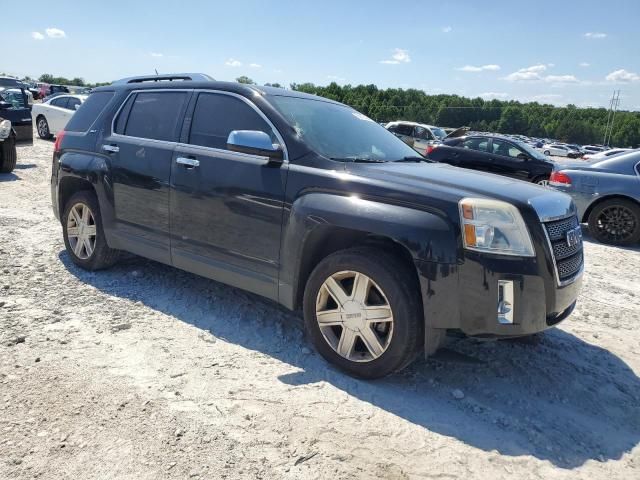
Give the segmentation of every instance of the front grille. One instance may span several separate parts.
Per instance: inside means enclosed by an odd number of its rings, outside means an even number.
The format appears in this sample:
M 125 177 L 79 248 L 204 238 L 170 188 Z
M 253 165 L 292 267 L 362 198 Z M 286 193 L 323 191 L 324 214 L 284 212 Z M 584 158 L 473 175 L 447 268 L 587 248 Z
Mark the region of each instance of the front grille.
M 561 220 L 543 223 L 550 241 L 558 279 L 561 283 L 569 280 L 577 274 L 581 269 L 583 265 L 583 250 L 582 241 L 570 246 L 567 240 L 567 232 L 578 227 L 579 223 L 576 216 L 572 216 Z

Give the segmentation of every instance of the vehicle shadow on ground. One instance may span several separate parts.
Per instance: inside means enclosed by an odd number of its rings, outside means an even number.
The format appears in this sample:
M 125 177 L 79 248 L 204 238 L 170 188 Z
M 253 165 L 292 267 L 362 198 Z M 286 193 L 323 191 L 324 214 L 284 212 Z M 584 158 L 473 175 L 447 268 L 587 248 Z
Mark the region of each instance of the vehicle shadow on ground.
M 21 170 L 35 168 L 39 165 L 31 163 L 29 164 L 22 164 L 18 163 L 15 167 L 16 170 Z
M 312 348 L 303 338 L 301 317 L 272 302 L 231 287 L 137 257 L 127 258 L 108 271 L 91 273 L 81 270 L 72 263 L 64 250 L 58 256 L 68 270 L 80 280 L 109 295 L 141 302 L 151 308 L 209 332 L 218 338 L 270 356 L 301 370 L 274 379 L 293 386 L 327 382 L 352 396 L 426 429 L 453 438 L 484 451 L 515 457 L 530 455 L 565 469 L 573 469 L 590 460 L 603 462 L 620 459 L 640 442 L 640 381 L 628 365 L 614 354 L 562 330 L 555 328 L 544 335 L 538 345 L 527 345 L 516 342 L 483 342 L 471 339 L 457 339 L 434 358 L 417 362 L 405 371 L 377 381 L 356 380 L 336 370 L 315 354 L 310 354 L 303 347 Z M 461 390 L 464 399 L 454 399 L 453 390 Z
M 0 182 L 6 182 L 20 180 L 20 177 L 13 173 L 9 173 L 7 174 L 0 174 Z

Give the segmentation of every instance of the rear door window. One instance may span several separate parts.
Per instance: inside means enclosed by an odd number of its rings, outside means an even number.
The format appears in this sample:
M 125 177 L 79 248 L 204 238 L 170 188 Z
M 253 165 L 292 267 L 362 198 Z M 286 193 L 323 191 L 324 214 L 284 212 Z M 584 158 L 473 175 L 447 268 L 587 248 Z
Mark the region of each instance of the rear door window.
M 264 132 L 271 136 L 272 142 L 277 143 L 275 134 L 265 120 L 250 106 L 242 100 L 229 95 L 209 93 L 201 93 L 198 97 L 194 112 L 189 138 L 190 144 L 220 149 L 227 149 L 227 140 L 230 132 L 234 130 L 255 130 Z
M 107 104 L 114 96 L 114 92 L 108 91 L 96 92 L 90 95 L 72 117 L 65 128 L 65 130 L 75 132 L 87 132 L 91 126 L 103 110 Z
M 188 93 L 183 91 L 169 92 L 151 92 L 137 93 L 124 127 L 124 135 L 142 138 L 176 142 L 179 136 L 179 129 Z
M 70 110 L 75 111 L 76 107 L 76 105 L 81 105 L 81 103 L 80 99 L 73 97 L 69 97 L 68 102 L 66 108 Z
M 69 97 L 58 97 L 60 98 L 56 98 L 51 101 L 51 105 L 60 108 L 67 108 L 68 98 Z
M 488 152 L 488 138 L 483 138 L 473 137 L 464 140 L 460 146 L 460 147 L 483 152 Z

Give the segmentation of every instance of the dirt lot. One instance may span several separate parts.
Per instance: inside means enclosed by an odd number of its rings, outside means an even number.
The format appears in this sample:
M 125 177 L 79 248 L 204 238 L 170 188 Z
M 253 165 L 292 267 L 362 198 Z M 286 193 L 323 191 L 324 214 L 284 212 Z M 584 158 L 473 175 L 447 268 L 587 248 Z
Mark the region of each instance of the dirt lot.
M 534 344 L 454 340 L 436 358 L 419 362 L 403 373 L 377 382 L 357 381 L 334 370 L 308 348 L 297 316 L 267 301 L 232 288 L 138 258 L 130 257 L 108 272 L 88 273 L 75 267 L 64 252 L 60 225 L 55 221 L 50 206 L 49 183 L 52 143 L 35 140 L 34 146 L 19 148 L 19 164 L 13 175 L 0 175 L 0 478 L 95 479 L 223 478 L 300 479 L 553 478 L 640 479 L 640 249 L 611 248 L 586 240 L 587 273 L 575 315 Z

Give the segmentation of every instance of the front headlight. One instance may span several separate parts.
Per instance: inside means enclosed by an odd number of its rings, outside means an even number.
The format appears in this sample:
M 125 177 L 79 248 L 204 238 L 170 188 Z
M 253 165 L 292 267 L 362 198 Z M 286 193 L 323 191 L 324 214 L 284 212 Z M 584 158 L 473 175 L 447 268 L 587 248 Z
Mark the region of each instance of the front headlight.
M 478 198 L 464 198 L 459 203 L 460 218 L 463 232 L 463 244 L 466 249 L 496 254 L 529 257 L 534 256 L 534 248 L 528 230 L 520 213 L 514 205 L 498 200 Z
M 11 122 L 8 120 L 2 120 L 4 121 L 0 121 L 0 139 L 7 139 L 11 131 Z

